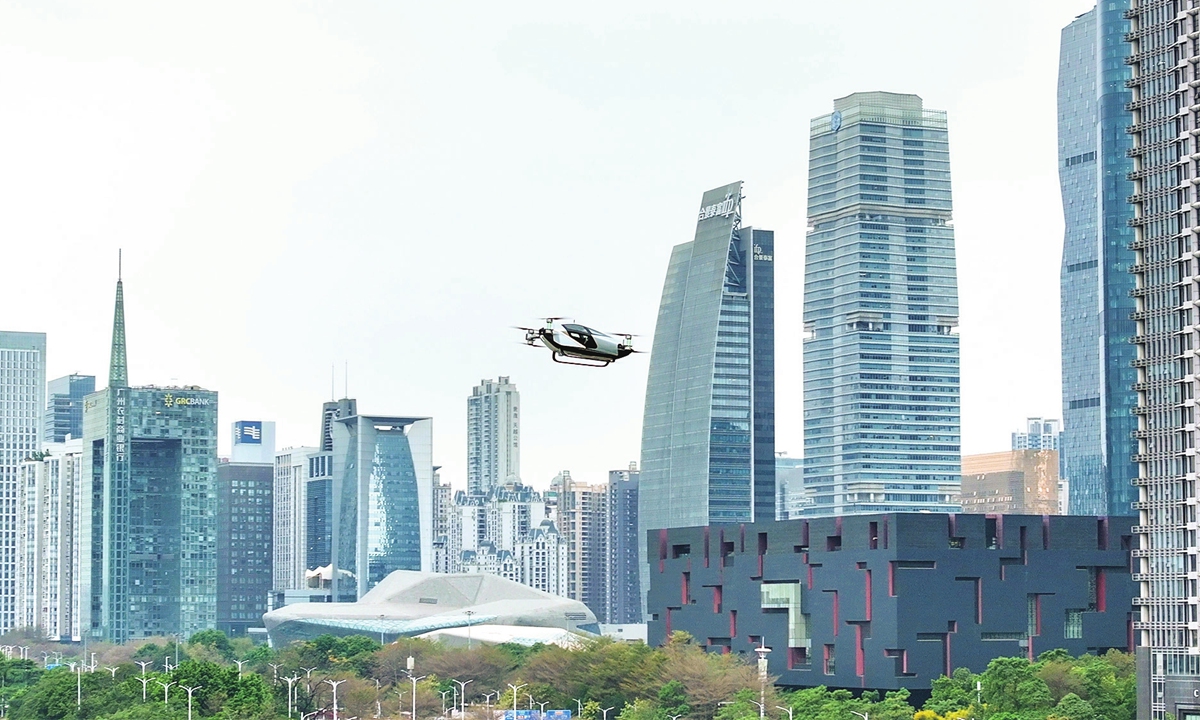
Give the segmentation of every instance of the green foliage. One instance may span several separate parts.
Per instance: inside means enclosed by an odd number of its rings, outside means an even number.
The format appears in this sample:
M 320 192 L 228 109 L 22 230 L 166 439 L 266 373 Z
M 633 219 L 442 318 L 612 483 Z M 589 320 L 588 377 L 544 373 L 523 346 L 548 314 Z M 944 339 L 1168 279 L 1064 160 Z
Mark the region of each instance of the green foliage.
M 232 645 L 230 641 L 225 634 L 214 629 L 201 631 L 192 635 L 188 642 L 188 646 L 206 646 L 211 648 L 218 653 L 220 657 L 226 661 L 234 659 L 235 655 Z
M 0 659 L 0 695 L 10 699 L 9 717 L 20 720 L 178 720 L 187 716 L 187 696 L 181 686 L 199 687 L 193 698 L 193 720 L 283 720 L 287 710 L 287 685 L 271 683 L 275 671 L 267 662 L 279 664 L 279 677 L 298 676 L 295 709 L 308 713 L 330 706 L 331 691 L 324 679 L 347 680 L 338 693 L 346 716 L 371 717 L 378 699 L 386 714 L 412 703 L 412 685 L 405 671 L 412 656 L 417 674 L 429 676 L 417 685 L 417 717 L 432 718 L 443 709 L 439 691 L 455 687 L 449 680 L 467 681 L 467 701 L 478 703 L 487 692 L 494 708 L 513 707 L 509 683 L 521 685 L 516 706 L 527 709 L 532 694 L 535 708 L 582 710 L 578 720 L 601 720 L 609 707 L 608 720 L 757 720 L 761 691 L 766 717 L 783 720 L 789 707 L 795 720 L 861 720 L 852 713 L 866 714 L 872 720 L 1135 720 L 1135 677 L 1132 656 L 1119 652 L 1073 658 L 1063 651 L 1044 652 L 1034 664 L 1023 658 L 997 658 L 978 676 L 960 667 L 952 676 L 933 680 L 931 697 L 917 713 L 906 689 L 880 694 L 818 687 L 782 693 L 769 682 L 762 688 L 752 659 L 709 652 L 685 634 L 677 633 L 660 649 L 599 638 L 573 650 L 554 646 L 483 645 L 468 650 L 415 639 L 402 639 L 383 647 L 370 637 L 326 635 L 274 651 L 244 639 L 230 640 L 215 630 L 195 634 L 179 651 L 180 663 L 170 674 L 149 672 L 153 679 L 173 683 L 164 706 L 162 687 L 151 680 L 146 703 L 142 701 L 141 670 L 135 664 L 120 665 L 114 676 L 104 671 L 77 675 L 64 668 L 44 672 L 32 662 Z M 126 651 L 110 663 L 132 656 L 161 662 L 176 651 L 173 640 L 166 637 Z M 82 691 L 83 703 L 76 709 L 76 683 Z M 233 658 L 244 660 L 240 677 Z M 309 680 L 301 668 L 315 668 Z

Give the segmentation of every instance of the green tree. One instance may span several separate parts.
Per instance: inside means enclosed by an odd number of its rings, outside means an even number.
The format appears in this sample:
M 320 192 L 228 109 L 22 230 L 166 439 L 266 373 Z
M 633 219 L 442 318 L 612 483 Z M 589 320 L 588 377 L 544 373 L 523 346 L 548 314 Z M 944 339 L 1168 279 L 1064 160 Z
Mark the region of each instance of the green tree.
M 229 638 L 219 630 L 209 629 L 195 633 L 188 641 L 188 646 L 206 646 L 211 648 L 223 659 L 228 662 L 235 658 L 235 654 Z
M 925 703 L 923 708 L 944 716 L 948 713 L 969 708 L 976 702 L 976 682 L 980 678 L 965 668 L 956 668 L 951 677 L 941 676 L 933 680 L 931 696 Z
M 1055 707 L 1050 716 L 1056 720 L 1097 720 L 1097 715 L 1091 704 L 1071 692 L 1063 697 Z

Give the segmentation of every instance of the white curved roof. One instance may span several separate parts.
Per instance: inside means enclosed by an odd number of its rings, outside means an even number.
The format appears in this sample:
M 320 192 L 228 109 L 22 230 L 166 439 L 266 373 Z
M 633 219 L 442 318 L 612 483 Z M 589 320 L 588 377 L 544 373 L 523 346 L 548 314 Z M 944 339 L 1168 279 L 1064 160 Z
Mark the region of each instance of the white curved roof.
M 497 576 L 485 574 L 439 574 L 396 570 L 355 603 L 305 603 L 289 605 L 264 614 L 264 622 L 273 643 L 310 638 L 324 633 L 411 636 L 448 628 L 484 625 L 554 628 L 587 634 L 599 632 L 595 615 L 581 602 L 543 592 Z

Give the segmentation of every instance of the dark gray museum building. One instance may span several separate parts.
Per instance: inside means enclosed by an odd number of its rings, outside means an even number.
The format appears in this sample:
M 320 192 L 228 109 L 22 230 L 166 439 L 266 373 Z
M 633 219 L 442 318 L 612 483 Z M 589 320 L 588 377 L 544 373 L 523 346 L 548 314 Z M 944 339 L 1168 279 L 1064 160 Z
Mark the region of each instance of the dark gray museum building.
M 932 680 L 961 666 L 980 673 L 994 657 L 1036 654 L 1059 647 L 1074 655 L 1132 649 L 1131 517 L 948 515 L 919 513 L 852 516 L 650 531 L 649 641 L 660 645 L 672 631 L 685 631 L 712 651 L 748 653 L 763 643 L 770 648 L 769 669 L 781 685 L 885 689 L 928 689 Z

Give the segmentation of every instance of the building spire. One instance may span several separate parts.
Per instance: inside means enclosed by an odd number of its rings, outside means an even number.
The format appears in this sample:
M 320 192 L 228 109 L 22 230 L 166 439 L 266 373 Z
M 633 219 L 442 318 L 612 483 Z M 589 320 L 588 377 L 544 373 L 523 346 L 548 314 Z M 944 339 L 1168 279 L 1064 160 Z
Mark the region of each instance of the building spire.
M 116 293 L 110 367 L 109 387 L 128 387 L 126 348 L 124 310 L 123 305 L 123 288 L 121 276 L 121 252 L 119 249 L 118 262 L 118 279 L 116 287 Z

